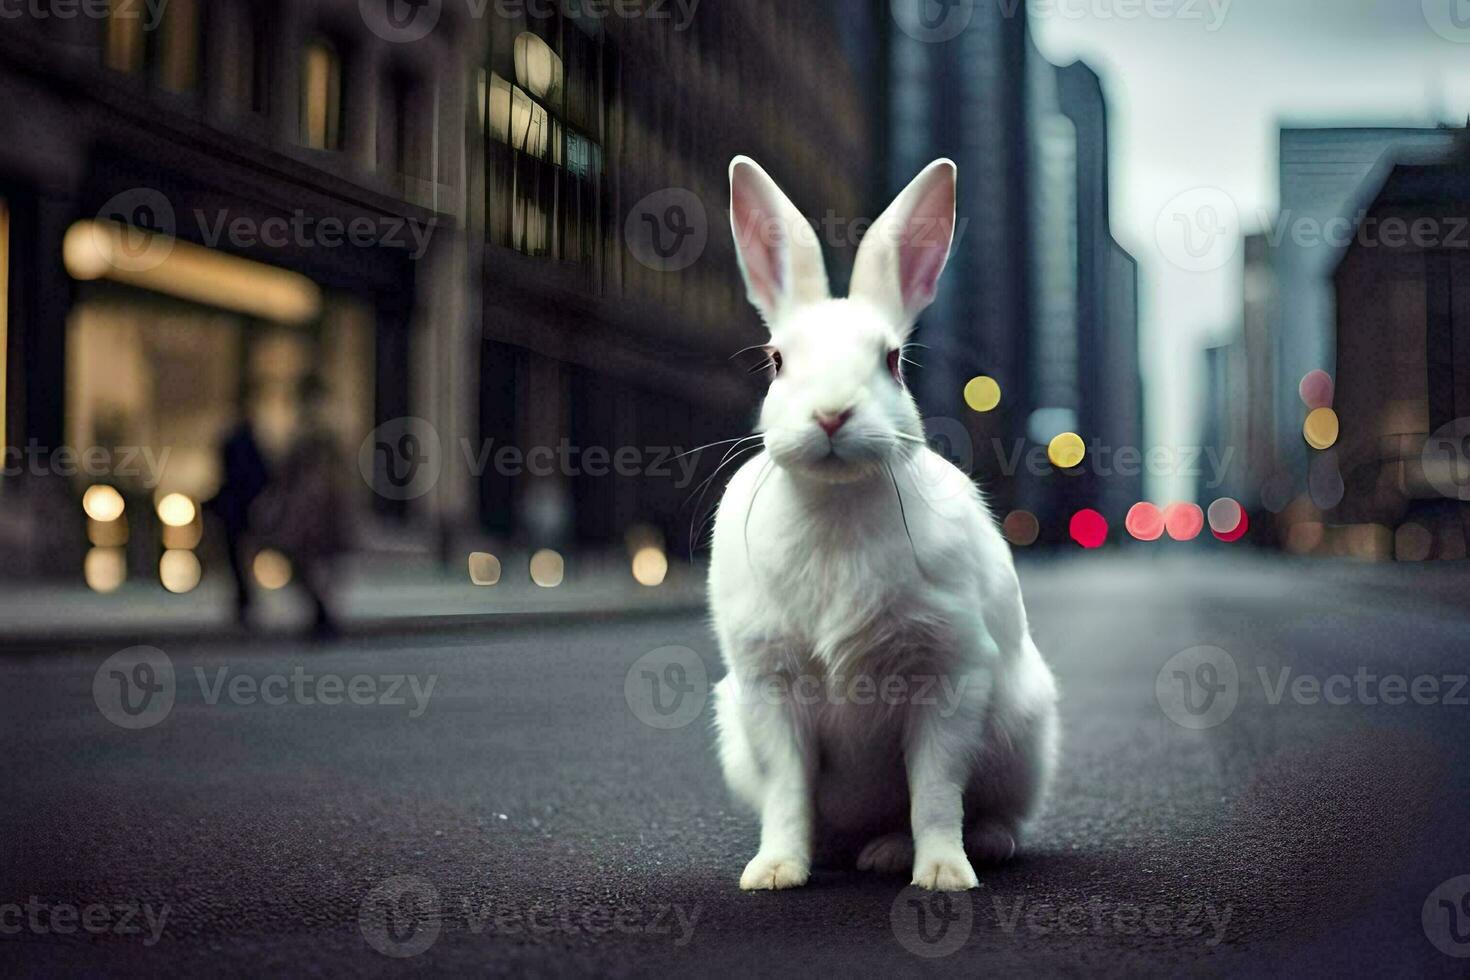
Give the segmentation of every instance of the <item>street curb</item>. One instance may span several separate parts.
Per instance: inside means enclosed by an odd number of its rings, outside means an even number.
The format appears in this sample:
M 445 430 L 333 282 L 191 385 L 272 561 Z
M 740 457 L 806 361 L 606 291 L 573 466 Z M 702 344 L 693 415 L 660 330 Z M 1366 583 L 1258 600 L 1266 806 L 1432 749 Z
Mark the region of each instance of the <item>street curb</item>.
M 283 641 L 327 647 L 354 639 L 458 632 L 478 628 L 521 629 L 539 626 L 577 625 L 599 620 L 643 620 L 689 616 L 706 610 L 704 600 L 691 599 L 650 606 L 603 606 L 566 609 L 353 619 L 340 624 L 336 636 L 315 639 L 309 632 L 277 628 L 254 630 L 231 624 L 213 628 L 180 627 L 171 630 L 166 623 L 156 627 L 92 633 L 60 634 L 25 634 L 0 640 L 0 656 L 77 648 L 114 647 L 183 640 L 195 642 L 222 643 L 253 641 Z

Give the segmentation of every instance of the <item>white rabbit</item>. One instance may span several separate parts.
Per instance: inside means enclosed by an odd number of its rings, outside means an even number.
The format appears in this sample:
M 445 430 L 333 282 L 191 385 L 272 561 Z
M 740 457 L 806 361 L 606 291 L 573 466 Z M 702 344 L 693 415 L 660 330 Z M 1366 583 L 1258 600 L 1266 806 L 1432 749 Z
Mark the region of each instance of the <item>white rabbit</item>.
M 810 224 L 755 161 L 740 156 L 731 163 L 732 224 L 749 295 L 770 329 L 771 381 L 755 437 L 762 450 L 731 479 L 717 514 L 709 587 L 714 622 L 728 671 L 715 692 L 721 766 L 734 793 L 758 811 L 761 846 L 740 877 L 742 889 L 777 889 L 805 885 L 814 860 L 855 856 L 857 868 L 892 873 L 911 870 L 913 884 L 936 890 L 964 890 L 979 884 L 970 861 L 1005 861 L 1045 795 L 1057 750 L 1056 691 L 1052 675 L 1032 641 L 1010 550 L 971 479 L 924 445 L 921 418 L 902 378 L 901 351 L 947 263 L 955 226 L 956 172 L 951 160 L 935 161 L 917 177 L 866 235 L 858 252 L 849 299 L 831 299 L 820 245 Z

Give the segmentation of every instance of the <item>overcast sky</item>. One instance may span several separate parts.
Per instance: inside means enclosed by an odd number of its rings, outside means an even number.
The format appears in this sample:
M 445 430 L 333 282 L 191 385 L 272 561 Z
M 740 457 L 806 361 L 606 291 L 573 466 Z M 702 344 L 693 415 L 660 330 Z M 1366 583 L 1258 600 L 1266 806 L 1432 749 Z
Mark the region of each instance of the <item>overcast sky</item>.
M 1230 338 L 1239 323 L 1241 260 L 1238 248 L 1230 262 L 1215 271 L 1187 271 L 1170 260 L 1168 241 L 1161 247 L 1156 227 L 1178 195 L 1211 187 L 1232 198 L 1246 232 L 1256 231 L 1277 207 L 1276 134 L 1280 125 L 1463 125 L 1470 112 L 1470 0 L 1030 0 L 1032 27 L 1038 44 L 1050 60 L 1062 65 L 1081 57 L 1099 71 L 1109 99 L 1112 146 L 1112 216 L 1115 235 L 1140 260 L 1143 367 L 1149 386 L 1147 441 L 1155 445 L 1191 445 L 1198 441 L 1203 345 Z M 1159 503 L 1193 494 L 1191 479 L 1156 479 L 1146 490 Z

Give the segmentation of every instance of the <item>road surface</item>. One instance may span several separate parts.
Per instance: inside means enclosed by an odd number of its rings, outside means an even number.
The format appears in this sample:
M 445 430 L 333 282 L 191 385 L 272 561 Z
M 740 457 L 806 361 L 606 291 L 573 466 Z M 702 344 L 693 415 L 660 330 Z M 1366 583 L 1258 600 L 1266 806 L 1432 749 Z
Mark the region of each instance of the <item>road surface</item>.
M 345 639 L 329 646 L 172 640 L 159 654 L 85 645 L 0 655 L 4 866 L 0 876 L 0 970 L 7 975 L 383 975 L 448 973 L 623 976 L 960 975 L 1463 975 L 1469 966 L 1470 833 L 1470 604 L 1417 587 L 1407 571 L 1338 578 L 1298 565 L 1121 562 L 1107 557 L 1032 568 L 1024 575 L 1035 632 L 1064 689 L 1065 754 L 1049 810 L 1014 863 L 980 870 L 981 889 L 938 902 L 905 891 L 903 880 L 826 869 L 803 891 L 743 895 L 735 884 L 757 841 L 756 821 L 729 802 L 719 778 L 703 697 L 720 661 L 702 617 L 666 617 Z

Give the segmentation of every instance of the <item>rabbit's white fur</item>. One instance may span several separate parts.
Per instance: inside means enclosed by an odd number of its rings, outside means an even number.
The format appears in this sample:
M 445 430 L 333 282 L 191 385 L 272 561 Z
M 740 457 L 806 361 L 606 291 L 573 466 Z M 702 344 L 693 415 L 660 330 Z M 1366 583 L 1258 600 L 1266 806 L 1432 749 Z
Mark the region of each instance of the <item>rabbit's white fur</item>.
M 731 479 L 716 517 L 710 578 L 711 611 L 728 671 L 715 697 L 721 763 L 733 792 L 759 812 L 761 847 L 740 878 L 743 889 L 787 888 L 806 884 L 814 860 L 846 856 L 863 869 L 911 873 L 914 885 L 959 891 L 979 884 L 970 862 L 1010 858 L 1024 824 L 1039 808 L 1053 768 L 1057 737 L 1055 681 L 1032 640 L 1009 548 L 971 479 L 924 445 L 918 408 L 888 363 L 930 301 L 949 253 L 954 228 L 955 168 L 945 159 L 928 167 L 869 231 L 858 253 L 849 299 L 830 299 L 820 246 L 811 227 L 758 164 L 741 156 L 731 164 L 732 222 L 751 299 L 766 319 L 780 361 L 760 416 L 761 451 Z M 852 413 L 830 438 L 817 420 Z

